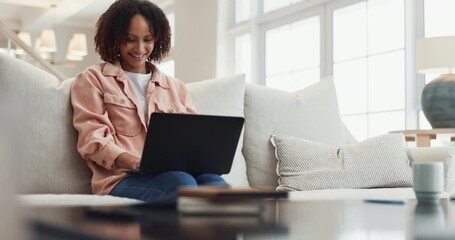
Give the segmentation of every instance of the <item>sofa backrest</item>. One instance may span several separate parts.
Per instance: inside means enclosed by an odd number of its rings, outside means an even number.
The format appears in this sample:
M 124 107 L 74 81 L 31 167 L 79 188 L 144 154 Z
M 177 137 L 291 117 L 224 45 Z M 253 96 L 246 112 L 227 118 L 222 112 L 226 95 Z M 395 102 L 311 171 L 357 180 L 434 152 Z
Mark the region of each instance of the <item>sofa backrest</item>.
M 350 143 L 355 141 L 346 129 L 339 116 L 334 86 L 331 79 L 323 79 L 318 83 L 301 91 L 291 93 L 252 84 L 245 85 L 243 75 L 230 78 L 218 79 L 187 84 L 199 113 L 245 116 L 244 138 L 240 139 L 240 143 L 231 173 L 225 177 L 230 184 L 237 187 L 251 186 L 258 188 L 273 188 L 277 186 L 276 162 L 273 148 L 269 140 L 272 134 L 285 134 L 320 142 L 338 144 Z M 23 121 L 14 121 L 22 131 L 7 134 L 6 139 L 15 139 L 22 152 L 14 161 L 18 169 L 20 184 L 19 188 L 21 193 L 91 193 L 90 185 L 91 173 L 76 149 L 77 134 L 72 124 L 72 109 L 69 96 L 71 85 L 74 79 L 67 79 L 62 84 L 52 75 L 29 64 L 0 53 L 0 96 L 8 95 L 8 102 L 13 104 L 16 115 L 20 115 Z M 0 129 L 6 127 L 2 121 Z
M 70 102 L 70 89 L 74 78 L 68 79 L 61 83 L 52 75 L 29 64 L 6 55 L 0 53 L 0 94 L 8 93 L 9 97 L 8 102 L 15 98 L 13 107 L 16 113 L 22 113 L 22 121 L 19 125 L 22 130 L 15 145 L 22 147 L 21 156 L 14 160 L 18 170 L 19 188 L 21 193 L 90 193 L 91 172 L 77 151 L 76 147 L 77 139 L 77 133 L 72 124 L 72 108 Z M 245 88 L 244 76 L 240 75 L 230 78 L 211 80 L 187 84 L 198 112 L 206 114 L 213 114 L 243 116 L 243 99 Z M 231 172 L 223 177 L 232 185 L 238 187 L 248 186 L 245 161 L 241 152 L 243 140 L 241 137 Z M 4 138 L 10 138 L 18 134 L 12 133 Z
M 21 149 L 21 154 L 14 159 L 18 174 L 19 184 L 18 188 L 20 193 L 91 193 L 90 185 L 91 173 L 85 162 L 81 158 L 76 149 L 77 134 L 72 125 L 72 109 L 69 99 L 70 88 L 73 79 L 69 79 L 61 84 L 54 76 L 25 62 L 0 53 L 0 94 L 8 94 L 9 100 L 20 119 L 19 123 L 21 131 L 17 132 L 13 135 L 9 134 L 6 138 L 11 139 L 15 138 Z

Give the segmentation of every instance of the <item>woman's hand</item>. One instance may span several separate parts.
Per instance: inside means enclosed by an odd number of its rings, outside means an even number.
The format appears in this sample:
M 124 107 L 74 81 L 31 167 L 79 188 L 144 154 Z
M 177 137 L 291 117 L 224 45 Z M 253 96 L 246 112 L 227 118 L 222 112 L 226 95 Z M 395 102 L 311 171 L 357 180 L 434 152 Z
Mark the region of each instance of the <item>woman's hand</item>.
M 127 152 L 121 154 L 116 158 L 114 166 L 119 169 L 138 169 L 139 167 L 140 162 L 140 158 L 137 157 Z

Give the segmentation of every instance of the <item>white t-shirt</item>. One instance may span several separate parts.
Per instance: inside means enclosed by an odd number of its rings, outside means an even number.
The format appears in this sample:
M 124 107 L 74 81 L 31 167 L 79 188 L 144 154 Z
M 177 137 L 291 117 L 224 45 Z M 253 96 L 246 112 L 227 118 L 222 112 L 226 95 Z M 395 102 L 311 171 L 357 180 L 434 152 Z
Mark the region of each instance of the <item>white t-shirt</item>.
M 131 81 L 139 97 L 142 106 L 144 110 L 145 118 L 146 119 L 147 119 L 148 113 L 148 109 L 146 105 L 146 96 L 148 85 L 150 81 L 152 76 L 151 72 L 147 74 L 135 73 L 125 71 L 125 73 L 130 81 Z

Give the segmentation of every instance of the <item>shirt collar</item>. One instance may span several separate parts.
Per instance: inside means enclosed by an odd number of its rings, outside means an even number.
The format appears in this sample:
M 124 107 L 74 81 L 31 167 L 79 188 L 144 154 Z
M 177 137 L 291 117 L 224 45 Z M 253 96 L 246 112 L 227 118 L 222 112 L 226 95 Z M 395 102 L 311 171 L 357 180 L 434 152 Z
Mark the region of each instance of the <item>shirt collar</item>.
M 125 77 L 125 73 L 121 67 L 120 63 L 121 62 L 117 61 L 113 63 L 106 62 L 102 71 L 103 75 L 117 77 L 118 80 L 122 81 Z M 158 84 L 160 87 L 165 88 L 169 88 L 168 84 L 164 75 L 153 63 L 147 62 L 146 63 L 147 67 L 152 70 L 151 71 L 152 73 L 152 77 L 151 81 Z

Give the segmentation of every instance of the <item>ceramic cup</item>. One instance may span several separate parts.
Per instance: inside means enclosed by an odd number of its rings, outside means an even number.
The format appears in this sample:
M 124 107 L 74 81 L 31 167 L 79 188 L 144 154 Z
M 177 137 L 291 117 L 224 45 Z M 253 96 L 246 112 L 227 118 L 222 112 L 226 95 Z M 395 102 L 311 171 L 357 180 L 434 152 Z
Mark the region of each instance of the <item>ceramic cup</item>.
M 416 197 L 419 201 L 434 202 L 439 201 L 440 196 L 444 189 L 444 167 L 443 162 L 424 162 L 420 163 L 413 163 L 413 187 Z

